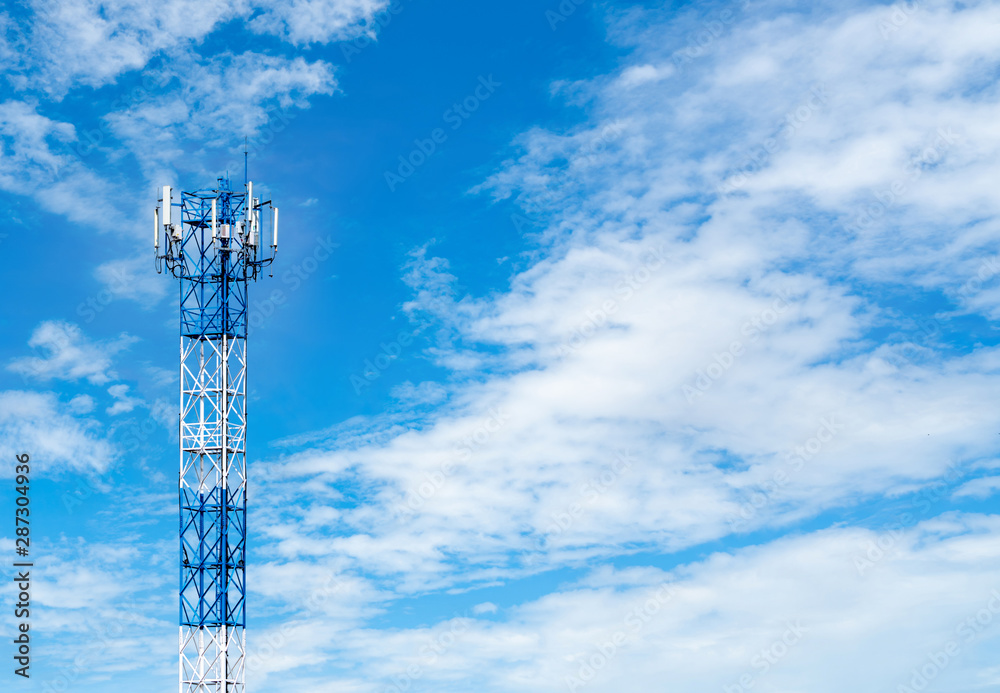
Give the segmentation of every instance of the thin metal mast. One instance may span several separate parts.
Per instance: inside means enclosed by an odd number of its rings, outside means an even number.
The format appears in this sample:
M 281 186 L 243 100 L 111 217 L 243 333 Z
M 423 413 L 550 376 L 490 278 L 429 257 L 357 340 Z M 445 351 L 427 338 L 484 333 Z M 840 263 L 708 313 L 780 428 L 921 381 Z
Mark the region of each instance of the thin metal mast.
M 273 261 L 277 246 L 277 209 L 253 196 L 253 184 L 247 180 L 244 192 L 232 192 L 228 178 L 220 178 L 216 189 L 180 193 L 180 203 L 174 203 L 170 187 L 165 187 L 154 217 L 157 272 L 166 267 L 180 282 L 180 445 L 179 498 L 180 518 L 179 693 L 245 693 L 246 622 L 247 386 L 248 284 L 257 279 L 260 269 Z M 271 209 L 271 256 L 262 253 L 261 214 Z

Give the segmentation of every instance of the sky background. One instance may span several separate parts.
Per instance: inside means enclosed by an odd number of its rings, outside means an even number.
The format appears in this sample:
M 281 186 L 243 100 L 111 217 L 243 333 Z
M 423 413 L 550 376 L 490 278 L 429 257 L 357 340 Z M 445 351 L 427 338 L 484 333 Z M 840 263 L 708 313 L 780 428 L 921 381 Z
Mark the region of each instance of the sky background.
M 246 137 L 250 178 L 281 208 L 282 244 L 273 275 L 251 286 L 248 690 L 346 693 L 572 691 L 967 693 L 1000 689 L 1000 459 L 1000 350 L 994 322 L 1000 315 L 1000 125 L 1000 4 L 985 2 L 659 2 L 382 0 L 113 0 L 36 0 L 8 3 L 0 13 L 0 288 L 0 444 L 3 508 L 14 508 L 14 454 L 32 455 L 32 679 L 15 678 L 7 642 L 3 678 L 25 691 L 168 691 L 177 689 L 177 283 L 155 272 L 148 228 L 158 186 L 205 189 L 227 172 L 240 181 Z M 0 530 L 5 606 L 12 604 L 13 519 Z M 5 633 L 17 623 L 4 606 Z

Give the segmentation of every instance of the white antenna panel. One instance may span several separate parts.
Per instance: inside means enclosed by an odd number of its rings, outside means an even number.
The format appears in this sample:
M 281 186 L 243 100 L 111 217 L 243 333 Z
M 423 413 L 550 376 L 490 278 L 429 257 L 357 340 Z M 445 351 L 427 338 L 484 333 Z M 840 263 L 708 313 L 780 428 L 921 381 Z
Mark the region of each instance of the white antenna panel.
M 171 186 L 163 186 L 163 224 L 169 227 L 171 223 L 171 208 L 172 204 L 171 193 Z

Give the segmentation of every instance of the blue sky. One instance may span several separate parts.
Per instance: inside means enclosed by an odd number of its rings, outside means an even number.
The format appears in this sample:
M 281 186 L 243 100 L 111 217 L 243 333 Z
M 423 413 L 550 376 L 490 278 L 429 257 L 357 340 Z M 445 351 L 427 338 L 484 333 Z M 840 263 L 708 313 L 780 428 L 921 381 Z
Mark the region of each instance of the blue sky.
M 0 444 L 10 482 L 16 452 L 33 455 L 34 651 L 30 691 L 172 690 L 176 679 L 177 286 L 154 271 L 147 227 L 158 185 L 203 189 L 226 171 L 241 177 L 243 137 L 250 140 L 250 176 L 281 209 L 283 245 L 271 277 L 252 286 L 249 685 L 255 691 L 789 691 L 982 691 L 1000 686 L 995 654 L 1000 630 L 998 343 L 994 322 L 1000 312 L 996 29 L 1000 8 L 988 2 L 653 3 L 515 2 L 492 5 L 412 0 L 62 1 L 29 0 L 0 11 L 0 106 L 0 281 L 8 298 L 0 317 Z M 12 526 L 0 543 L 13 556 Z

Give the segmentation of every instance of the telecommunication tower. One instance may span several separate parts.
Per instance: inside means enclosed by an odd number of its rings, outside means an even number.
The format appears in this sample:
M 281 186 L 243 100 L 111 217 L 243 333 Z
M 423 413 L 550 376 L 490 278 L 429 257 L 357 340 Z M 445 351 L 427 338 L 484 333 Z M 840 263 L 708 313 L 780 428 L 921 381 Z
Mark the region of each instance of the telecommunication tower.
M 278 242 L 278 209 L 254 196 L 253 182 L 245 181 L 243 192 L 232 191 L 228 177 L 219 179 L 217 189 L 181 192 L 176 202 L 170 186 L 164 186 L 154 214 L 156 262 L 157 273 L 165 267 L 180 281 L 180 461 L 179 484 L 180 537 L 179 693 L 245 693 L 246 628 L 247 380 L 248 287 L 274 259 Z M 262 245 L 262 227 L 270 231 L 270 253 Z

